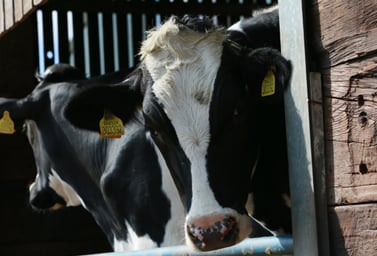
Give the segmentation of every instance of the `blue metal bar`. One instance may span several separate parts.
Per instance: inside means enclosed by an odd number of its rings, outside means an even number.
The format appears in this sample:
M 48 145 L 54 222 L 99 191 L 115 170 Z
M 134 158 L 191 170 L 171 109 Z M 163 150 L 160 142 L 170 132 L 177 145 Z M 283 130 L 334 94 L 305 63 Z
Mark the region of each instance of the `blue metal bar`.
M 209 256 L 232 255 L 248 255 L 253 256 L 278 255 L 282 255 L 286 256 L 293 255 L 293 242 L 292 237 L 288 236 L 280 236 L 278 237 L 269 237 L 253 238 L 247 239 L 237 245 L 218 250 L 203 252 L 194 251 L 194 250 L 186 246 L 165 247 L 153 249 L 144 250 L 128 252 L 115 252 L 111 253 L 95 254 L 95 256 L 157 256 L 155 255 L 164 256 L 183 256 L 181 255 L 190 256 Z
M 293 71 L 291 79 L 291 83 L 285 95 L 286 124 L 288 148 L 288 157 L 292 213 L 292 221 L 294 242 L 294 253 L 297 255 L 314 256 L 318 256 L 318 245 L 316 216 L 315 195 L 313 177 L 313 166 L 310 119 L 308 99 L 308 77 L 306 57 L 303 6 L 305 1 L 301 0 L 283 0 L 279 2 L 280 27 L 281 49 L 283 55 L 288 59 L 292 61 L 293 67 Z

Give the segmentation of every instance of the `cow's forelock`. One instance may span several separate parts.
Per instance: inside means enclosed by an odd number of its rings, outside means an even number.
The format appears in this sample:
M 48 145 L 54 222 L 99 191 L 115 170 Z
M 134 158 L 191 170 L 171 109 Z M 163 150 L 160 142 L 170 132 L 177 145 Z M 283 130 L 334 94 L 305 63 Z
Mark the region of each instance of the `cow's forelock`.
M 168 21 L 158 30 L 150 33 L 141 50 L 142 58 L 154 82 L 152 87 L 152 91 L 173 125 L 182 149 L 191 163 L 192 187 L 193 196 L 189 216 L 195 216 L 205 212 L 215 212 L 221 208 L 216 201 L 208 183 L 206 158 L 210 137 L 209 109 L 216 76 L 220 65 L 225 35 L 220 31 L 214 31 L 203 33 L 185 29 L 180 31 L 179 26 L 172 21 Z M 205 200 L 202 195 L 208 196 Z

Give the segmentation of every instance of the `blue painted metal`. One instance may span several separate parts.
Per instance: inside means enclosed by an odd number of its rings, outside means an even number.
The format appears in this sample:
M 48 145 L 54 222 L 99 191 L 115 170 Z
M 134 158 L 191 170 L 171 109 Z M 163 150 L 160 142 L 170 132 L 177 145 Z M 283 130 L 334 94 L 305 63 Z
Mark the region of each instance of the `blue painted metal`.
M 253 238 L 247 239 L 237 245 L 218 250 L 211 251 L 207 252 L 199 252 L 192 249 L 186 246 L 165 247 L 161 248 L 128 252 L 115 252 L 111 253 L 95 254 L 95 256 L 167 256 L 181 256 L 185 255 L 189 256 L 208 256 L 231 255 L 242 255 L 259 256 L 282 255 L 286 256 L 293 255 L 293 242 L 292 237 L 288 236 L 280 236 L 276 237 L 269 237 Z
M 288 157 L 292 213 L 292 221 L 294 242 L 294 251 L 296 255 L 315 256 L 319 256 L 318 247 L 315 195 L 313 177 L 313 165 L 310 120 L 308 86 L 308 75 L 306 57 L 305 41 L 304 18 L 304 0 L 283 0 L 279 2 L 280 27 L 281 49 L 283 55 L 288 59 L 292 61 L 293 71 L 290 84 L 285 95 L 286 124 L 288 148 Z

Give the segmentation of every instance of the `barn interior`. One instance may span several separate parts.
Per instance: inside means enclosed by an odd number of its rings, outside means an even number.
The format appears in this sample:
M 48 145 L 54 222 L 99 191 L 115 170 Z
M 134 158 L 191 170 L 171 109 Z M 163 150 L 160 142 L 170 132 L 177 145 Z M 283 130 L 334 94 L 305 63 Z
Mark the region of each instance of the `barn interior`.
M 312 155 L 311 169 L 302 168 L 301 158 L 294 176 L 298 190 L 297 196 L 301 205 L 293 203 L 296 218 L 294 230 L 295 248 L 297 255 L 344 256 L 375 255 L 377 250 L 377 198 L 376 115 L 377 11 L 377 2 L 372 0 L 356 1 L 324 1 L 320 0 L 306 1 L 280 1 L 284 8 L 284 22 L 286 26 L 282 37 L 285 41 L 285 54 L 289 52 L 296 63 L 295 76 L 290 87 L 297 88 L 304 84 L 304 96 L 298 96 L 295 100 L 304 102 L 303 108 L 298 110 L 310 111 L 303 123 L 308 126 L 311 145 L 296 150 L 297 155 L 306 150 Z M 208 15 L 221 25 L 228 26 L 243 17 L 251 16 L 253 10 L 276 3 L 278 1 L 251 0 L 79 0 L 0 0 L 0 97 L 20 98 L 31 92 L 37 83 L 34 74 L 43 71 L 49 65 L 60 62 L 70 63 L 83 70 L 89 77 L 121 69 L 127 70 L 135 66 L 138 61 L 136 54 L 147 30 L 158 24 L 171 14 L 180 15 L 188 13 L 202 15 Z M 28 204 L 28 187 L 35 177 L 35 165 L 31 149 L 24 134 L 16 134 L 11 136 L 0 133 L 0 255 L 73 255 L 105 252 L 111 250 L 104 236 L 88 213 L 79 207 L 52 212 L 35 212 Z M 316 212 L 311 209 L 309 213 L 316 218 L 317 223 L 310 221 L 311 226 L 304 225 L 311 220 L 305 214 L 315 198 Z M 307 54 L 306 58 L 297 52 L 297 45 L 304 47 Z M 298 36 L 304 22 L 306 32 Z M 318 232 L 310 228 L 314 226 L 318 227 Z M 296 17 L 306 19 L 302 23 Z M 308 201 L 306 196 L 305 192 L 310 192 Z M 290 136 L 296 136 L 295 129 Z M 296 46 L 294 39 L 300 41 Z M 295 61 L 301 58 L 303 62 Z
M 277 1 L 181 0 L 151 0 L 147 1 L 105 0 L 30 0 L 18 1 L 6 0 L 0 2 L 0 97 L 21 98 L 30 93 L 37 84 L 35 73 L 43 73 L 46 67 L 55 63 L 69 63 L 85 71 L 87 76 L 95 76 L 114 71 L 132 69 L 138 62 L 137 52 L 147 30 L 157 25 L 172 14 L 179 16 L 186 14 L 208 15 L 221 25 L 228 26 L 244 17 L 251 16 L 253 10 L 273 4 Z M 0 207 L 0 255 L 72 255 L 105 252 L 111 251 L 109 244 L 89 213 L 81 207 L 69 207 L 58 211 L 38 212 L 32 209 L 28 201 L 29 192 L 28 188 L 34 179 L 36 172 L 32 151 L 26 137 L 18 133 L 11 136 L 0 134 L 0 199 L 2 203 Z

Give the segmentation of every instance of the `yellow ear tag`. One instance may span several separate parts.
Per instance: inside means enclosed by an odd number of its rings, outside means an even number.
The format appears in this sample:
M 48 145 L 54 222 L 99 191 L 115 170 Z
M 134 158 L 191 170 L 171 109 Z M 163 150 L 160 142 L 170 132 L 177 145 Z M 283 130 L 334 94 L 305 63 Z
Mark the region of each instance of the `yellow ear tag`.
M 261 94 L 262 97 L 269 96 L 275 94 L 275 76 L 272 70 L 269 70 L 266 75 L 262 83 Z
M 110 112 L 106 110 L 104 111 L 104 115 L 102 118 L 99 123 L 100 131 L 100 137 L 105 138 L 120 138 L 124 133 L 124 127 L 121 119 L 116 116 Z
M 8 111 L 4 111 L 3 116 L 0 120 L 0 133 L 7 134 L 14 134 L 15 132 L 14 123 L 10 116 L 9 112 Z

